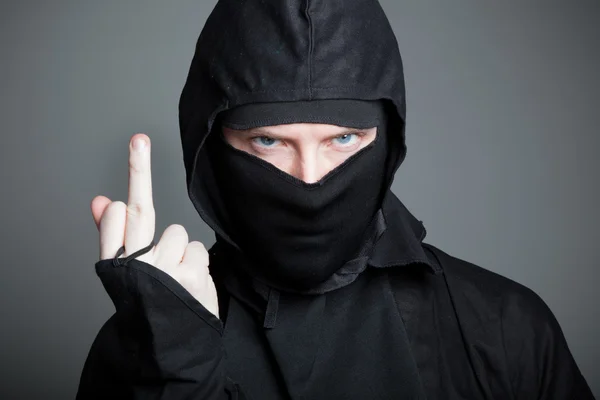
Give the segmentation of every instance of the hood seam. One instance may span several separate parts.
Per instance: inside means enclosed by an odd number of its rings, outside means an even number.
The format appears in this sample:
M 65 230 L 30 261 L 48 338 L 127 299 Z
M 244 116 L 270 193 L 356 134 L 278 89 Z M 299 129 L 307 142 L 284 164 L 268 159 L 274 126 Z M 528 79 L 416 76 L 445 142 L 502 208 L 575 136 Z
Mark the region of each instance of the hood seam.
M 308 32 L 308 61 L 307 59 L 308 67 L 308 74 L 307 79 L 309 100 L 313 100 L 312 85 L 312 67 L 313 47 L 314 27 L 310 13 L 310 0 L 306 0 L 306 5 L 305 12 L 307 19 L 309 27 Z

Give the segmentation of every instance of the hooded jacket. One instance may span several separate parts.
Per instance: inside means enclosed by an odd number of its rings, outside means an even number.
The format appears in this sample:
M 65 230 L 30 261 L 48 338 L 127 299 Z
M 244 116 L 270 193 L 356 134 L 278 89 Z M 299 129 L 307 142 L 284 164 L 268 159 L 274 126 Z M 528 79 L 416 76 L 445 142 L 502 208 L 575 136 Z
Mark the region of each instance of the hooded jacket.
M 588 399 L 594 398 L 571 354 L 557 320 L 541 298 L 525 286 L 449 254 L 424 241 L 426 229 L 390 190 L 393 175 L 406 156 L 405 133 L 406 109 L 403 70 L 397 42 L 385 15 L 377 0 L 220 0 L 208 19 L 198 41 L 179 106 L 181 136 L 188 194 L 200 216 L 216 233 L 216 244 L 209 250 L 211 275 L 217 288 L 220 318 L 211 314 L 169 275 L 135 258 L 121 264 L 109 259 L 96 262 L 96 271 L 115 306 L 115 313 L 102 327 L 91 348 L 81 376 L 77 398 L 82 399 L 333 399 Z M 248 103 L 315 100 L 319 99 L 385 100 L 389 104 L 390 162 L 386 196 L 371 228 L 368 251 L 358 262 L 344 265 L 316 291 L 291 292 L 278 289 L 243 274 L 244 254 L 226 231 L 212 193 L 216 184 L 205 145 L 220 112 Z

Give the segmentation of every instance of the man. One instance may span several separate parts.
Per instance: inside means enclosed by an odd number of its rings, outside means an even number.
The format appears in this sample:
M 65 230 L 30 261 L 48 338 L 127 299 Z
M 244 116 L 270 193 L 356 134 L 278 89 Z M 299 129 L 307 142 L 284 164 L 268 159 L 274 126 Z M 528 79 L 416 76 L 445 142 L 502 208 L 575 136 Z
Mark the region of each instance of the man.
M 556 319 L 542 300 L 528 288 L 424 243 L 425 228 L 390 191 L 393 175 L 405 158 L 405 103 L 402 64 L 395 37 L 377 0 L 318 1 L 314 0 L 221 0 L 207 21 L 199 40 L 180 103 L 180 125 L 189 196 L 201 217 L 216 233 L 217 242 L 207 253 L 200 242 L 189 242 L 185 228 L 172 224 L 154 247 L 154 214 L 151 191 L 149 141 L 145 135 L 134 135 L 130 152 L 130 181 L 128 205 L 98 196 L 91 205 L 100 232 L 101 250 L 96 270 L 117 309 L 94 341 L 81 377 L 78 398 L 205 399 L 589 399 L 593 397 L 572 356 Z M 135 138 L 146 144 L 140 152 L 134 149 Z

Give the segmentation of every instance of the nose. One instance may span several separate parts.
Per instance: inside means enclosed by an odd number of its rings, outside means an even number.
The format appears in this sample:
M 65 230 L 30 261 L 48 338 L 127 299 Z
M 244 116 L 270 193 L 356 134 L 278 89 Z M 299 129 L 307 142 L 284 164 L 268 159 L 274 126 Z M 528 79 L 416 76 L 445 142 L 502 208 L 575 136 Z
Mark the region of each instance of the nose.
M 319 156 L 317 152 L 309 152 L 298 156 L 294 161 L 293 171 L 292 175 L 306 183 L 314 183 L 319 181 L 328 172 L 325 160 L 323 160 Z

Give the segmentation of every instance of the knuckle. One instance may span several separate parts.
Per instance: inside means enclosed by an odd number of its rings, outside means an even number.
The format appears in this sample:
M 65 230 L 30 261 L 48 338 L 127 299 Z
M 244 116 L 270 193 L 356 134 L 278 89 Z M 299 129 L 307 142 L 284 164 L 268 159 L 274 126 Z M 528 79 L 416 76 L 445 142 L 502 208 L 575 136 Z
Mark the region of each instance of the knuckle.
M 135 217 L 139 217 L 143 215 L 150 215 L 151 211 L 152 211 L 151 208 L 147 207 L 144 205 L 137 203 L 129 203 L 131 204 L 127 204 L 127 216 Z
M 130 172 L 136 174 L 140 174 L 144 172 L 143 164 L 133 157 L 129 159 L 129 163 L 128 164 Z
M 174 234 L 176 234 L 182 236 L 186 236 L 187 238 L 187 232 L 185 228 L 182 225 L 178 224 L 173 224 L 168 227 L 168 229 Z

